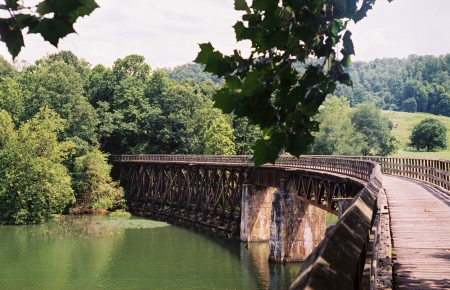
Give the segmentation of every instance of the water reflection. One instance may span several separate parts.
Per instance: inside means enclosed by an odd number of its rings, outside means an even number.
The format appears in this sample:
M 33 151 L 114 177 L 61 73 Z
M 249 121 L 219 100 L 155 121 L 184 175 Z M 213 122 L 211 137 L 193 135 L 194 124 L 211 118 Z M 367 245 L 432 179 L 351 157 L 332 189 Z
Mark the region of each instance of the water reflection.
M 74 280 L 85 279 L 92 279 L 101 275 L 115 250 L 123 241 L 123 234 L 117 231 L 113 234 L 108 233 L 88 235 L 82 232 L 88 230 L 84 228 L 72 229 L 67 228 L 66 231 L 58 225 L 52 223 L 43 225 L 17 226 L 0 226 L 1 233 L 0 254 L 1 267 L 0 272 L 0 281 L 3 289 L 60 289 L 64 288 L 73 289 L 79 287 L 79 283 L 74 284 Z
M 258 289 L 288 289 L 292 281 L 294 280 L 300 269 L 302 264 L 298 263 L 281 264 L 277 263 L 268 263 L 269 243 L 241 243 L 241 260 L 244 267 L 243 268 L 257 275 Z
M 102 230 L 99 226 L 108 217 L 96 217 L 87 220 L 76 219 L 71 223 L 24 226 L 0 226 L 0 284 L 2 289 L 96 289 L 100 288 L 117 289 L 287 289 L 300 268 L 300 264 L 268 264 L 268 243 L 250 243 L 247 248 L 244 243 L 193 226 L 175 225 L 160 228 L 136 229 L 107 228 Z M 84 222 L 85 226 L 77 227 Z

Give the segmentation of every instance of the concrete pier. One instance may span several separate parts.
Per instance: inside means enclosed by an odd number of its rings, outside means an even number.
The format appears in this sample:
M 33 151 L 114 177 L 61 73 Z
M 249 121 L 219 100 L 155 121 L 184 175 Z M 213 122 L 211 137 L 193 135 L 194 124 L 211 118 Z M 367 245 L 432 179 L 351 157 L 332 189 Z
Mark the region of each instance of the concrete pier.
M 240 240 L 246 242 L 258 242 L 269 241 L 270 233 L 271 214 L 272 206 L 272 199 L 273 193 L 276 189 L 272 187 L 268 187 L 249 184 L 244 184 L 242 192 L 241 215 L 240 236 Z
M 281 187 L 274 191 L 272 205 L 270 230 L 269 251 L 269 261 L 279 262 L 300 261 L 304 261 L 306 258 L 323 239 L 325 235 L 326 223 L 326 212 L 320 208 L 310 205 L 299 200 L 294 186 L 283 181 Z

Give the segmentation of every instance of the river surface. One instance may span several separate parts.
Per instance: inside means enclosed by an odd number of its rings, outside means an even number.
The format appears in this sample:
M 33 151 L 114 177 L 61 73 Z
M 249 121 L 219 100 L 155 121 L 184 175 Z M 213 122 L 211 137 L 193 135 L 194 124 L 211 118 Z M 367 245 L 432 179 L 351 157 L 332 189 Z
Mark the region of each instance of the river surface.
M 301 267 L 299 263 L 281 265 L 268 263 L 268 243 L 250 243 L 247 248 L 244 243 L 192 226 L 177 225 L 137 218 L 128 219 L 103 216 L 61 217 L 56 221 L 38 225 L 16 226 L 0 226 L 0 289 L 170 289 L 287 289 Z

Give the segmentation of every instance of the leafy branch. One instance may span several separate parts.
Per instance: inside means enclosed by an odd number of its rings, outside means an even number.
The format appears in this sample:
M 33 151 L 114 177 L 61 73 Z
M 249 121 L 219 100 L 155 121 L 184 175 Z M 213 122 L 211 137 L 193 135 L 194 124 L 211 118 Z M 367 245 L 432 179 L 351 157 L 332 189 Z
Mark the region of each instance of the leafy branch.
M 14 59 L 25 45 L 23 38 L 22 30 L 28 28 L 28 34 L 32 33 L 39 34 L 47 41 L 56 47 L 60 39 L 71 33 L 75 33 L 73 25 L 79 17 L 83 17 L 91 14 L 98 6 L 95 0 L 45 0 L 34 6 L 25 6 L 22 0 L 4 0 L 5 4 L 0 4 L 0 10 L 6 11 L 5 15 L 10 16 L 5 18 L 0 18 L 0 40 L 6 43 L 9 52 Z
M 366 16 L 367 11 L 372 8 L 376 0 L 364 0 L 358 5 L 359 0 L 254 0 L 249 7 L 246 0 L 235 0 L 235 10 L 244 11 L 242 21 L 238 21 L 234 26 L 237 41 L 249 40 L 253 46 L 249 58 L 244 57 L 236 49 L 233 54 L 224 56 L 209 43 L 200 44 L 200 50 L 195 62 L 205 65 L 205 70 L 225 79 L 224 86 L 215 93 L 215 107 L 220 108 L 225 113 L 234 114 L 238 117 L 247 117 L 252 124 L 258 124 L 263 131 L 263 137 L 256 142 L 253 148 L 255 167 L 271 161 L 273 164 L 280 153 L 286 151 L 297 157 L 304 152 L 315 139 L 311 133 L 318 131 L 318 122 L 311 120 L 328 94 L 333 94 L 337 82 L 352 85 L 349 75 L 344 70 L 350 63 L 350 56 L 355 53 L 351 37 L 351 32 L 347 30 L 347 23 L 352 20 L 357 22 Z M 309 64 L 300 76 L 293 66 L 296 62 L 306 62 L 310 57 L 323 60 L 320 65 Z M 342 48 L 338 51 L 338 43 Z

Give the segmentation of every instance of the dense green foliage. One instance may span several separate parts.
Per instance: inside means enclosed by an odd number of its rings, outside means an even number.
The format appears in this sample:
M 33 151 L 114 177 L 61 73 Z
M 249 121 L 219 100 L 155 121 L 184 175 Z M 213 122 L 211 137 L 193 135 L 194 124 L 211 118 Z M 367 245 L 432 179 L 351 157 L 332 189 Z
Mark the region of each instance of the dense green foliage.
M 364 142 L 362 155 L 371 155 L 382 156 L 391 154 L 396 152 L 399 146 L 399 142 L 391 133 L 389 127 L 389 121 L 387 117 L 381 115 L 381 111 L 372 104 L 359 104 L 352 112 L 351 119 L 356 131 L 362 133 L 364 137 Z
M 225 120 L 220 112 L 212 107 L 212 96 L 218 87 L 208 78 L 204 81 L 198 82 L 199 78 L 184 78 L 183 74 L 179 74 L 179 81 L 169 78 L 167 71 L 174 73 L 178 68 L 171 70 L 152 70 L 144 61 L 143 56 L 131 55 L 115 61 L 112 70 L 101 65 L 94 67 L 88 76 L 84 86 L 85 90 L 84 94 L 95 109 L 99 118 L 97 134 L 101 149 L 112 154 L 138 154 L 143 153 L 166 154 L 219 154 L 223 151 L 214 151 L 212 146 L 206 149 L 206 143 L 205 133 L 209 128 L 208 138 L 216 139 L 222 139 L 221 133 L 210 128 L 216 119 Z M 242 135 L 233 142 L 235 136 L 229 138 L 231 146 L 238 148 L 246 148 L 239 150 L 225 150 L 230 154 L 237 152 L 246 153 L 250 152 L 248 141 L 254 139 L 253 135 L 260 133 L 254 126 L 246 133 L 238 131 Z M 195 74 L 199 70 L 199 65 L 187 65 L 185 69 L 194 68 L 188 75 Z M 232 122 L 234 127 L 241 126 L 242 121 Z M 216 137 L 210 134 L 219 134 Z
M 365 142 L 363 134 L 356 131 L 350 119 L 351 111 L 349 103 L 345 98 L 332 97 L 327 99 L 319 109 L 319 113 L 316 118 L 321 124 L 319 132 L 315 134 L 315 141 L 310 147 L 309 153 L 316 155 L 360 155 L 363 150 Z
M 257 140 L 254 149 L 255 166 L 275 161 L 279 154 L 285 150 L 293 155 L 298 156 L 306 150 L 308 145 L 314 141 L 313 132 L 318 131 L 318 123 L 312 119 L 327 95 L 334 92 L 337 82 L 351 84 L 349 76 L 344 70 L 350 63 L 350 57 L 354 52 L 351 34 L 346 28 L 348 21 L 359 22 L 376 0 L 352 0 L 331 2 L 319 0 L 312 1 L 308 0 L 254 0 L 249 7 L 246 0 L 235 0 L 235 10 L 246 12 L 234 26 L 237 41 L 248 40 L 252 43 L 252 51 L 248 58 L 243 57 L 236 49 L 233 55 L 225 56 L 208 43 L 200 44 L 200 51 L 195 62 L 205 65 L 205 71 L 224 78 L 225 82 L 221 89 L 214 95 L 215 105 L 225 113 L 232 113 L 239 117 L 247 117 L 251 124 L 258 124 L 263 130 L 263 137 Z M 305 62 L 308 58 L 325 59 L 317 65 L 312 61 L 299 76 L 294 65 L 299 62 Z M 342 49 L 338 51 L 337 44 L 342 44 Z
M 253 146 L 258 138 L 261 138 L 262 132 L 258 126 L 249 124 L 248 118 L 233 118 L 234 133 L 235 139 L 235 145 L 236 149 L 235 150 L 238 155 L 253 155 Z
M 61 164 L 72 146 L 70 142 L 58 142 L 56 134 L 64 129 L 64 122 L 56 113 L 48 109 L 42 109 L 31 119 L 24 123 L 16 130 L 11 118 L 6 111 L 0 110 L 0 224 L 8 223 L 19 224 L 33 223 L 45 221 L 53 214 L 60 214 L 68 205 L 74 201 L 73 191 L 70 184 L 71 180 L 67 168 Z
M 419 123 L 414 126 L 410 138 L 410 145 L 418 150 L 425 149 L 428 151 L 439 149 L 445 149 L 447 146 L 447 135 L 446 137 L 447 130 L 446 126 L 442 122 L 435 118 L 428 118 L 423 120 Z
M 205 154 L 209 154 L 211 155 L 215 154 L 220 155 L 236 155 L 234 140 L 233 129 L 230 123 L 225 116 L 219 116 L 218 118 L 214 119 L 209 127 L 205 132 L 204 136 L 205 142 Z
M 398 148 L 398 142 L 394 136 L 390 133 L 388 118 L 381 115 L 381 113 L 373 104 L 362 104 L 357 106 L 357 108 L 351 109 L 349 101 L 345 98 L 338 98 L 334 96 L 325 100 L 324 104 L 319 109 L 319 114 L 315 117 L 320 124 L 320 131 L 315 134 L 315 142 L 309 147 L 308 154 L 325 155 L 388 155 L 396 152 Z
M 190 78 L 183 78 L 179 81 L 169 78 L 165 70 L 152 70 L 141 55 L 130 55 L 116 61 L 111 69 L 98 65 L 91 69 L 90 64 L 68 51 L 62 51 L 56 54 L 51 54 L 18 71 L 6 61 L 0 63 L 0 109 L 2 113 L 2 145 L 0 161 L 3 166 L 0 170 L 0 223 L 30 223 L 44 221 L 54 214 L 71 209 L 74 213 L 100 209 L 112 210 L 125 207 L 123 190 L 109 178 L 111 169 L 102 151 L 111 154 L 163 153 L 168 154 L 242 154 L 251 153 L 250 147 L 257 136 L 261 135 L 260 130 L 244 120 L 224 115 L 213 107 L 212 97 L 217 87 L 210 79 L 200 82 Z M 39 134 L 44 137 L 48 135 L 49 142 L 38 138 Z M 25 170 L 26 162 L 31 162 Z
M 210 73 L 204 72 L 204 66 L 196 63 L 189 63 L 186 64 L 167 69 L 163 69 L 167 74 L 168 77 L 175 80 L 179 82 L 180 81 L 187 78 L 192 79 L 199 83 L 209 80 L 213 81 L 217 85 L 221 85 L 221 80 L 217 77 Z
M 422 56 L 412 55 L 405 59 L 390 58 L 382 59 L 378 59 L 368 62 L 356 62 L 352 63 L 348 70 L 353 82 L 353 87 L 338 85 L 335 95 L 340 96 L 344 96 L 348 98 L 352 106 L 361 103 L 372 103 L 381 109 L 411 112 L 425 112 L 439 115 L 450 116 L 450 54 L 439 56 Z
M 38 65 L 32 65 L 28 67 L 22 72 L 18 78 L 18 82 L 22 85 L 22 92 L 24 99 L 24 113 L 21 119 L 26 120 L 32 117 L 41 107 L 46 106 L 58 113 L 62 118 L 66 120 L 64 129 L 61 133 L 61 139 L 67 140 L 71 140 L 77 144 L 77 150 L 83 154 L 97 146 L 96 129 L 98 121 L 95 111 L 83 95 L 83 79 L 73 66 L 60 61 L 49 62 L 45 61 L 38 61 Z
M 96 209 L 110 209 L 121 208 L 125 207 L 124 192 L 119 186 L 117 181 L 113 182 L 110 175 L 111 167 L 107 162 L 107 157 L 97 149 L 89 153 L 76 159 L 73 176 L 73 187 L 76 193 L 77 202 L 74 206 L 83 210 Z

